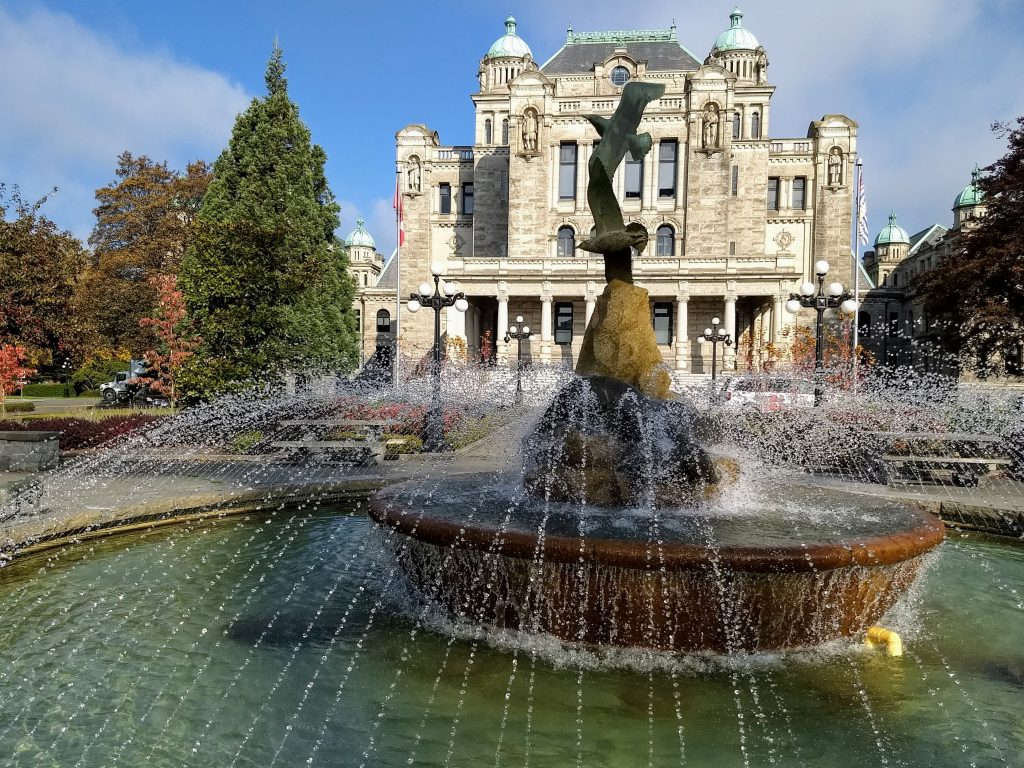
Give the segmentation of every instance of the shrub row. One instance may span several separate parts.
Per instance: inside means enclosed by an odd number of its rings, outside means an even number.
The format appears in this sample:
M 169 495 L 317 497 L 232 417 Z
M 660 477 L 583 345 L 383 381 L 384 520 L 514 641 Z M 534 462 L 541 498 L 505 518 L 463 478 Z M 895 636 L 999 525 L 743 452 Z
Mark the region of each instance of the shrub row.
M 60 442 L 61 450 L 76 450 L 97 447 L 108 441 L 130 434 L 159 421 L 161 417 L 147 414 L 135 414 L 126 416 L 113 416 L 96 420 L 63 417 L 35 419 L 28 421 L 12 421 L 3 425 L 5 430 L 37 431 L 55 431 L 61 433 Z
M 18 413 L 31 412 L 35 410 L 35 404 L 31 402 L 12 402 L 8 401 L 5 406 L 5 411 L 8 413 Z
M 66 393 L 70 391 L 73 397 L 74 392 L 61 383 L 35 383 L 28 384 L 21 390 L 21 394 L 26 397 L 65 397 Z

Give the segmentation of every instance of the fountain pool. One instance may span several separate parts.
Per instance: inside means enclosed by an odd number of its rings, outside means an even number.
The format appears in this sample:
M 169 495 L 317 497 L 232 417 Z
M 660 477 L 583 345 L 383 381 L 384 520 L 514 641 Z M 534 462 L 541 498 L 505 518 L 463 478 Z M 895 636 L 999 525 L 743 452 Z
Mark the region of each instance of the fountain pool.
M 411 598 L 392 552 L 395 542 L 364 516 L 365 508 L 305 508 L 221 518 L 146 533 L 111 537 L 17 560 L 4 569 L 0 587 L 0 765 L 435 766 L 518 765 L 655 766 L 1016 765 L 1024 748 L 1019 712 L 1024 683 L 1024 550 L 1014 544 L 955 532 L 927 559 L 924 577 L 884 621 L 905 634 L 907 654 L 896 660 L 844 639 L 812 651 L 723 657 L 700 654 L 678 657 L 647 650 L 592 649 L 490 630 L 476 622 L 454 626 Z

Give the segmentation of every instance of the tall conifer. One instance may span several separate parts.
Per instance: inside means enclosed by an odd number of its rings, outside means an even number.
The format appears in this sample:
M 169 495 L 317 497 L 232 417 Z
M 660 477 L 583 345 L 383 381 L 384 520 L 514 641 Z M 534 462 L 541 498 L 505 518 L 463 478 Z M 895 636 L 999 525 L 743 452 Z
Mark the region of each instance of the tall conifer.
M 186 256 L 179 281 L 202 343 L 181 381 L 192 395 L 204 396 L 255 381 L 273 380 L 292 367 L 350 370 L 357 358 L 356 328 L 351 306 L 355 289 L 344 248 L 335 235 L 339 211 L 324 175 L 326 156 L 322 148 L 311 143 L 310 133 L 288 95 L 281 49 L 275 46 L 266 71 L 267 96 L 254 102 L 237 118 L 228 147 L 214 164 L 214 176 L 200 211 L 195 243 Z

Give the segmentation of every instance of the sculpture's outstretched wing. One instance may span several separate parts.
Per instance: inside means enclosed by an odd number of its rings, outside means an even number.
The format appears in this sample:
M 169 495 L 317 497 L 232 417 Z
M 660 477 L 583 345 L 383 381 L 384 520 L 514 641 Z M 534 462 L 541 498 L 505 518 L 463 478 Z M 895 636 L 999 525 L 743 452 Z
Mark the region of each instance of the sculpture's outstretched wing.
M 625 125 L 630 126 L 630 132 L 634 131 L 639 124 L 645 107 L 651 102 L 661 97 L 665 91 L 665 85 L 632 81 L 626 84 L 618 107 L 613 118 L 615 121 L 621 119 Z
M 593 126 L 601 137 L 603 137 L 611 123 L 610 119 L 594 114 L 587 114 L 583 117 L 588 120 Z

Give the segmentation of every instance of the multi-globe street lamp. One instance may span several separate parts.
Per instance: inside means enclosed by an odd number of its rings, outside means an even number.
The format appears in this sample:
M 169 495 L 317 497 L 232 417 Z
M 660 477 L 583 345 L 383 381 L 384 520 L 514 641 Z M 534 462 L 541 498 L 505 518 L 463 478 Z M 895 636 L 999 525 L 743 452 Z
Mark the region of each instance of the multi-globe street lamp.
M 809 281 L 803 282 L 798 293 L 791 293 L 790 298 L 785 305 L 786 311 L 794 315 L 802 308 L 814 308 L 817 314 L 814 379 L 814 404 L 816 408 L 822 406 L 824 391 L 824 328 L 823 317 L 826 310 L 839 308 L 844 314 L 854 314 L 857 309 L 857 303 L 840 282 L 832 282 L 825 288 L 824 280 L 831 266 L 824 260 L 818 260 L 814 266 L 818 286 Z
M 731 346 L 732 340 L 730 335 L 725 328 L 719 327 L 720 321 L 719 317 L 714 317 L 711 322 L 711 327 L 705 329 L 703 334 L 697 338 L 712 343 L 712 388 L 717 376 L 717 347 L 719 343 L 723 344 L 723 364 L 724 366 L 725 347 Z
M 522 368 L 522 341 L 528 339 L 533 335 L 528 326 L 522 325 L 524 318 L 518 315 L 515 320 L 516 324 L 509 327 L 504 337 L 504 341 L 507 345 L 513 338 L 517 341 L 517 355 L 516 386 L 515 403 L 518 405 L 523 402 L 523 393 L 521 380 Z
M 441 401 L 441 338 L 440 315 L 442 309 L 453 306 L 460 312 L 466 312 L 469 305 L 464 295 L 453 282 L 445 282 L 443 288 L 440 283 L 442 271 L 441 265 L 433 264 L 431 270 L 434 285 L 432 293 L 430 284 L 425 281 L 418 286 L 418 293 L 412 293 L 407 304 L 409 311 L 415 313 L 425 306 L 434 309 L 434 335 L 433 358 L 431 369 L 432 383 L 431 405 L 427 415 L 423 445 L 424 451 L 434 452 L 443 450 L 445 446 L 443 427 L 443 411 Z

